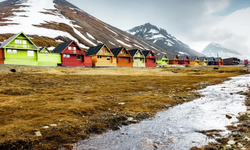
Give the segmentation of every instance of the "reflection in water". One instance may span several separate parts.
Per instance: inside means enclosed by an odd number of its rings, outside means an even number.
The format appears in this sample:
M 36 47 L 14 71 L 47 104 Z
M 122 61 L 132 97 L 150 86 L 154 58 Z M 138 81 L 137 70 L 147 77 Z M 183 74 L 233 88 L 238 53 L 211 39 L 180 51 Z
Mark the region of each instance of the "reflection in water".
M 210 86 L 200 91 L 205 97 L 174 107 L 163 112 L 158 113 L 154 118 L 140 122 L 140 123 L 122 127 L 121 130 L 115 131 L 110 131 L 104 134 L 94 136 L 91 138 L 75 144 L 74 150 L 127 150 L 134 150 L 145 149 L 143 150 L 164 149 L 178 150 L 181 149 L 189 149 L 194 146 L 202 146 L 213 140 L 206 137 L 206 136 L 198 132 L 204 130 L 219 129 L 226 130 L 225 126 L 237 121 L 236 117 L 238 113 L 246 110 L 244 103 L 245 97 L 236 93 L 240 91 L 247 91 L 247 86 L 250 82 L 250 75 L 243 75 L 245 76 L 234 77 L 230 80 L 218 85 Z M 227 119 L 225 115 L 229 115 L 233 117 L 232 119 Z M 227 134 L 225 132 L 221 134 Z

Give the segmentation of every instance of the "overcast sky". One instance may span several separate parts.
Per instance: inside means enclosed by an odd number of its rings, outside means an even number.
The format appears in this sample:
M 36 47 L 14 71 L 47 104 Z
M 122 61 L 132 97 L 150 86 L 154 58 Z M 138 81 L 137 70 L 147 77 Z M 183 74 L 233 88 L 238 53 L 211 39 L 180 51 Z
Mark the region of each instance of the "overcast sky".
M 241 50 L 248 47 L 250 52 L 250 45 L 242 46 L 242 44 L 233 44 L 232 40 L 237 40 L 237 37 L 243 39 L 242 35 L 237 35 L 237 31 L 231 32 L 232 28 L 226 28 L 227 24 L 220 23 L 229 18 L 231 18 L 232 14 L 240 10 L 250 8 L 250 0 L 67 0 L 93 16 L 111 25 L 123 30 L 127 30 L 139 25 L 150 23 L 164 29 L 169 33 L 188 45 L 192 48 L 198 51 L 202 51 L 205 46 L 212 42 L 216 42 L 230 46 L 235 49 L 239 49 Z M 218 23 L 223 30 L 218 31 L 217 27 Z M 250 14 L 248 14 L 244 20 L 250 19 Z M 228 19 L 228 23 L 233 23 L 232 19 Z M 231 39 L 233 35 L 235 39 Z M 235 27 L 234 30 L 238 30 Z M 228 40 L 229 36 L 231 40 Z

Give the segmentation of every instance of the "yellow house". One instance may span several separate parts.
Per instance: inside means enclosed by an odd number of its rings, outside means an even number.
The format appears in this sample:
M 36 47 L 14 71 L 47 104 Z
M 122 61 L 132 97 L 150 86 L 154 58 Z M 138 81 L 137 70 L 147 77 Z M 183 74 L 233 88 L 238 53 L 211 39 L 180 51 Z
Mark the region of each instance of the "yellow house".
M 191 56 L 189 57 L 190 61 L 190 65 L 200 65 L 200 60 L 198 56 Z
M 116 63 L 115 58 L 113 54 L 109 48 L 108 48 L 106 44 L 101 44 L 103 45 L 99 45 L 94 47 L 90 47 L 86 52 L 86 56 L 92 56 L 92 66 L 116 66 Z

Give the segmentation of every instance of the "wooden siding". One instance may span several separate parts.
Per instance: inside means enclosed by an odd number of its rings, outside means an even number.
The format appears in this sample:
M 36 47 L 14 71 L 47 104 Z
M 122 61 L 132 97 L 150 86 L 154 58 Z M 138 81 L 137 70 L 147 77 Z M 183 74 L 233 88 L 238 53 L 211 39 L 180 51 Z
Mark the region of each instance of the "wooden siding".
M 208 65 L 208 62 L 206 61 L 204 61 L 199 63 L 201 64 L 199 65 L 206 66 Z
M 115 58 L 114 60 L 114 56 L 92 56 L 92 65 L 95 66 L 117 66 L 116 63 Z
M 81 58 L 78 59 L 76 54 L 61 54 L 62 61 L 61 65 L 64 66 L 77 67 L 84 66 L 84 55 L 79 55 L 77 56 Z
M 117 62 L 117 67 L 133 67 L 133 62 L 131 57 L 119 57 L 119 56 L 115 58 L 116 64 Z
M 150 51 L 145 59 L 146 63 L 145 61 L 146 64 L 144 65 L 147 67 L 156 67 L 156 58 L 152 51 Z
M 23 65 L 38 65 L 37 61 L 38 59 L 38 53 L 37 55 L 38 51 L 36 50 L 16 50 L 9 49 L 5 50 L 5 59 L 4 64 L 8 64 Z
M 0 49 L 0 64 L 4 64 L 4 50 L 2 49 Z
M 61 65 L 61 54 L 57 53 L 38 53 L 38 66 L 56 66 Z
M 84 56 L 84 66 L 88 67 L 92 67 L 92 56 Z
M 178 65 L 179 63 L 179 59 L 175 59 L 173 60 L 169 60 L 169 64 L 174 65 Z
M 200 65 L 200 61 L 190 61 L 190 65 Z
M 146 67 L 145 60 L 145 58 L 138 57 L 134 57 L 133 60 L 133 67 Z
M 156 61 L 157 65 L 161 66 L 168 65 L 169 64 L 169 60 L 165 58 L 166 59 L 158 60 Z

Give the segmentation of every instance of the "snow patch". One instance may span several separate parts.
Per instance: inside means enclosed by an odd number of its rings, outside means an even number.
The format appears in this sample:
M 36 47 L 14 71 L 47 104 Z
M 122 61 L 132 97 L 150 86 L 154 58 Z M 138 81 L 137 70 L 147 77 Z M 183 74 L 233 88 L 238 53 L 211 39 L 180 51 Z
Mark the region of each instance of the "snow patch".
M 116 39 L 116 41 L 123 45 L 124 45 L 128 47 L 132 47 L 132 46 L 127 44 L 120 40 Z
M 96 39 L 92 36 L 92 35 L 87 32 L 86 34 L 91 38 L 94 40 Z

